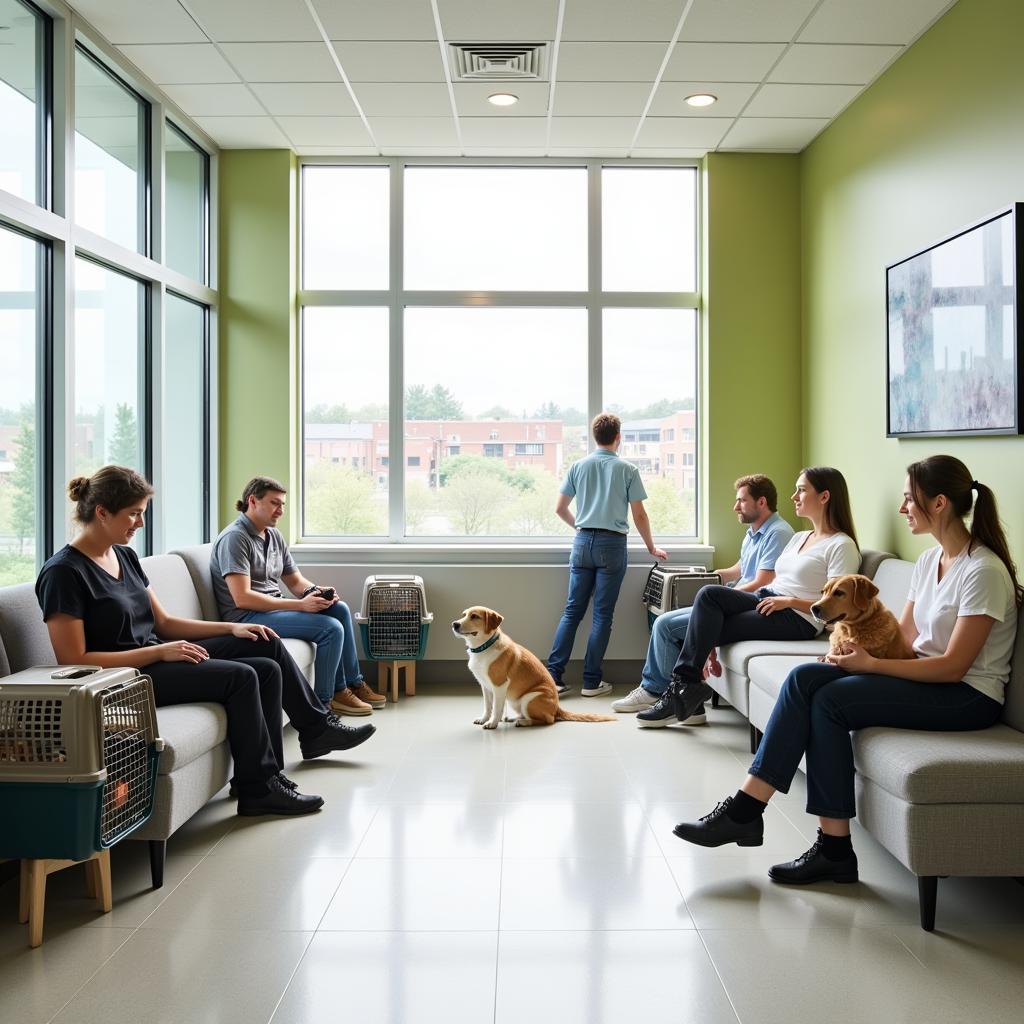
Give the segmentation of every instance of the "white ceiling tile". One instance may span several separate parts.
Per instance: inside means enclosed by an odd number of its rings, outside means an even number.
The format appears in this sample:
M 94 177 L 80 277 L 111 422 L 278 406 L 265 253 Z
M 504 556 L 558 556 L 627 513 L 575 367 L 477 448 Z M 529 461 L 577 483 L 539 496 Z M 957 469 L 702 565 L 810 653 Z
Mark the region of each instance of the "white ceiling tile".
M 768 84 L 763 86 L 744 112 L 753 117 L 818 117 L 833 118 L 861 92 L 861 86 L 845 85 L 808 85 Z
M 255 83 L 250 87 L 271 115 L 340 116 L 359 116 L 346 87 L 340 82 L 322 82 L 318 83 Z
M 447 42 L 477 42 L 500 41 L 538 42 L 553 39 L 556 27 L 557 0 L 518 0 L 514 3 L 484 3 L 479 0 L 437 0 L 443 35 Z M 429 0 L 424 0 L 425 5 L 429 5 Z
M 954 5 L 955 0 L 859 0 L 853 5 L 847 0 L 825 0 L 800 36 L 800 42 L 876 43 L 909 44 L 947 9 Z
M 422 147 L 416 146 L 394 147 L 382 146 L 381 151 L 384 156 L 423 157 L 433 157 L 437 156 L 452 157 L 462 156 L 462 150 L 455 146 L 451 147 L 438 146 L 434 147 L 430 146 Z
M 195 121 L 221 148 L 228 149 L 261 148 L 289 148 L 289 141 L 269 117 L 196 117 Z
M 706 154 L 708 148 L 674 148 L 670 147 L 660 148 L 647 148 L 639 147 L 633 149 L 630 154 L 631 158 L 678 159 L 699 159 Z
M 357 98 L 366 116 L 451 116 L 451 106 L 447 88 L 444 83 L 374 83 L 360 82 L 353 86 Z
M 630 153 L 627 147 L 594 146 L 590 147 L 553 147 L 549 149 L 547 155 L 551 157 L 571 157 L 576 158 L 599 157 L 614 159 L 626 158 Z
M 646 148 L 667 148 L 710 149 L 716 147 L 733 123 L 733 118 L 653 117 L 648 117 L 644 121 L 637 139 L 636 145 Z
M 618 43 L 596 42 L 566 42 L 560 46 L 556 73 L 559 81 L 616 81 L 653 82 L 666 51 L 666 44 L 654 42 L 632 42 Z
M 454 126 L 454 121 L 451 117 L 419 118 L 397 117 L 379 117 L 369 120 L 378 144 L 381 148 L 388 147 L 402 152 L 411 147 L 455 147 L 459 145 Z
M 466 147 L 465 152 L 466 157 L 500 157 L 513 158 L 544 157 L 549 152 L 543 147 Z
M 111 43 L 173 43 L 206 42 L 207 38 L 196 24 L 177 3 L 168 4 L 162 0 L 75 0 L 73 7 Z
M 552 127 L 550 140 L 551 146 L 579 148 L 628 147 L 632 141 L 639 119 L 635 117 L 557 117 L 552 117 Z
M 354 146 L 297 146 L 293 148 L 298 156 L 378 156 L 378 150 L 371 146 L 364 147 Z
M 903 49 L 897 46 L 825 44 L 795 44 L 783 57 L 770 74 L 769 81 L 792 83 L 832 83 L 865 84 L 873 80 Z
M 369 136 L 360 118 L 355 117 L 307 116 L 282 116 L 277 118 L 282 129 L 296 146 L 365 146 L 372 145 L 373 140 Z
M 303 0 L 188 0 L 189 6 L 211 38 L 219 42 L 232 41 L 319 41 L 321 37 Z
M 786 48 L 784 43 L 680 43 L 674 48 L 663 77 L 663 81 L 681 81 L 704 80 L 739 82 L 760 82 Z
M 550 89 L 548 83 L 536 82 L 462 82 L 453 84 L 459 116 L 484 116 L 523 117 L 546 116 Z M 487 97 L 498 92 L 509 92 L 519 97 L 519 102 L 508 108 L 497 108 L 488 101 Z
M 759 151 L 772 150 L 795 152 L 802 150 L 829 123 L 828 119 L 802 118 L 767 118 L 741 117 L 718 146 L 719 150 L 740 150 Z
M 323 0 L 315 0 L 315 7 L 331 39 L 346 40 L 436 40 L 436 32 L 429 0 Z
M 586 0 L 586 2 L 567 2 L 562 33 L 562 41 L 662 41 L 667 43 L 672 37 L 685 4 L 683 0 L 668 2 L 664 0 L 631 0 L 628 4 L 618 0 Z
M 523 117 L 513 118 L 491 117 L 461 117 L 460 125 L 464 147 L 499 147 L 504 148 L 537 147 L 543 148 L 546 142 L 547 119 L 543 117 Z
M 436 42 L 356 42 L 336 40 L 334 45 L 347 75 L 351 81 L 388 82 L 444 82 L 444 75 L 440 49 Z
M 696 0 L 684 24 L 680 39 L 691 41 L 791 41 L 819 0 L 700 0 Z
M 733 118 L 739 114 L 758 86 L 752 83 L 708 82 L 661 82 L 648 114 L 655 117 L 668 116 L 694 118 Z M 708 107 L 696 108 L 684 103 L 687 97 L 698 93 L 715 95 L 718 101 Z
M 155 83 L 160 85 L 183 83 L 222 83 L 239 82 L 239 77 L 211 43 L 201 44 L 166 44 L 126 45 L 120 47 L 121 52 Z
M 240 42 L 223 44 L 222 48 L 225 55 L 234 65 L 245 80 L 251 82 L 339 82 L 340 76 L 325 44 L 321 42 Z
M 263 116 L 267 113 L 246 86 L 241 84 L 169 84 L 164 87 L 165 92 L 184 112 L 192 116 Z
M 570 82 L 560 81 L 555 89 L 554 112 L 563 116 L 632 116 L 639 117 L 650 94 L 652 86 L 649 82 Z

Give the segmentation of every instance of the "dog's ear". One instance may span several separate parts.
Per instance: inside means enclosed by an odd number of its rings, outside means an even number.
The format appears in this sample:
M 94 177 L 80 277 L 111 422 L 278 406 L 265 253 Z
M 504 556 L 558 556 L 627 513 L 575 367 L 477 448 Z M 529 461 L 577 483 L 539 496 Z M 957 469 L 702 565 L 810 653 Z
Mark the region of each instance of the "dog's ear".
M 486 610 L 484 618 L 486 632 L 494 632 L 501 624 L 503 620 L 503 616 L 495 611 Z
M 839 578 L 828 579 L 821 591 L 821 595 L 824 597 L 828 597 L 834 588 Z
M 857 575 L 853 577 L 853 600 L 855 605 L 858 609 L 863 610 L 867 608 L 872 600 L 879 592 L 878 587 L 869 579 L 862 575 Z

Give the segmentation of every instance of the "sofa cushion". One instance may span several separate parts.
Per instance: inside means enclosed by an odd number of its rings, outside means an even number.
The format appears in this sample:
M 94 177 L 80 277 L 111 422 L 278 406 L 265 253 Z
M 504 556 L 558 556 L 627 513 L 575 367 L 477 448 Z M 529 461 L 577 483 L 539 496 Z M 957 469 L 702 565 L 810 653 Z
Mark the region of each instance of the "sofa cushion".
M 747 669 L 751 685 L 777 700 L 782 684 L 791 670 L 803 664 L 816 661 L 818 654 L 823 653 L 826 648 L 814 653 L 760 656 L 750 659 Z
M 916 804 L 983 803 L 1024 803 L 1024 734 L 1003 724 L 979 731 L 942 733 L 873 727 L 854 732 L 854 760 L 858 772 L 898 798 Z
M 162 605 L 171 616 L 189 619 L 204 619 L 203 611 L 189 572 L 183 560 L 176 555 L 166 554 L 147 557 L 141 560 L 141 564 L 149 579 L 152 589 Z
M 315 645 L 308 641 L 292 638 L 284 638 L 282 642 L 295 661 L 298 667 L 308 681 L 312 682 L 315 653 Z
M 6 673 L 14 673 L 36 666 L 55 666 L 56 662 L 46 626 L 34 593 L 34 584 L 26 583 L 0 589 L 0 637 L 6 656 Z
M 223 706 L 213 703 L 195 703 L 162 707 L 157 709 L 157 720 L 158 732 L 166 745 L 160 759 L 159 775 L 167 775 L 197 759 L 225 740 L 227 735 L 227 718 Z
M 1011 674 L 1005 693 L 1005 702 L 1002 721 L 1013 728 L 1024 731 L 1024 607 L 1018 615 L 1018 625 L 1015 648 L 1011 664 Z
M 879 589 L 879 599 L 899 618 L 905 606 L 915 563 L 899 559 L 890 558 L 882 561 L 872 579 Z
M 874 579 L 881 564 L 885 561 L 894 557 L 891 553 L 869 549 L 861 549 L 861 564 L 859 570 L 860 573 Z
M 213 544 L 211 543 L 178 549 L 174 553 L 183 560 L 192 579 L 202 610 L 201 617 L 213 621 L 221 620 L 213 590 L 210 563 Z
M 806 641 L 742 641 L 721 647 L 719 653 L 720 662 L 728 669 L 740 675 L 749 676 L 749 665 L 752 659 L 768 656 L 795 656 L 802 660 L 812 660 L 828 650 L 828 639 L 820 638 Z

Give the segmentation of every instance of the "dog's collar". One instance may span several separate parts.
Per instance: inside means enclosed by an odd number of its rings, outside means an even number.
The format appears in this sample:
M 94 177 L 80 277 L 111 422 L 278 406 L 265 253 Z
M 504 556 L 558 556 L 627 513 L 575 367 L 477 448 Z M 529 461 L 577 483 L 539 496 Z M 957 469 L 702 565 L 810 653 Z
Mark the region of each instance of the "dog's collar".
M 496 643 L 496 642 L 500 634 L 496 631 L 490 639 L 480 646 L 475 648 L 471 647 L 469 649 L 469 653 L 474 654 L 483 652 L 487 650 Z

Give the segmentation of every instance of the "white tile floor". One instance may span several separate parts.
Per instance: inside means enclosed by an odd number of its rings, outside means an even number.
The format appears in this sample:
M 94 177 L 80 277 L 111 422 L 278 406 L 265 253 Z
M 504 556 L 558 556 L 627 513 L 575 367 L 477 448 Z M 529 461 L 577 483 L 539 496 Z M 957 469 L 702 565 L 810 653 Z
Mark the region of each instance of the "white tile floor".
M 0 888 L 0 1020 L 3 1024 L 161 1022 L 311 1024 L 338 1020 L 372 1024 L 699 1022 L 905 1022 L 1020 1021 L 1024 1003 L 1024 887 L 1005 879 L 953 879 L 940 883 L 937 932 L 919 930 L 916 881 L 862 831 L 854 835 L 863 878 L 860 886 L 777 887 L 765 877 L 770 863 L 802 853 L 815 826 L 802 810 L 803 780 L 770 807 L 764 847 L 712 851 L 689 847 L 670 835 L 674 822 L 705 812 L 739 783 L 748 761 L 746 723 L 726 708 L 710 714 L 710 728 L 640 731 L 628 715 L 611 724 L 559 724 L 547 729 L 483 731 L 471 724 L 479 698 L 464 685 L 431 689 L 375 714 L 378 735 L 350 756 L 299 764 L 294 733 L 287 733 L 292 776 L 328 801 L 323 813 L 303 819 L 238 819 L 225 793 L 171 839 L 164 888 L 151 892 L 145 844 L 126 843 L 114 850 L 114 911 L 98 916 L 84 898 L 80 868 L 50 877 L 44 945 L 31 951 L 16 918 L 16 885 Z M 587 702 L 587 711 L 608 708 L 606 698 Z

